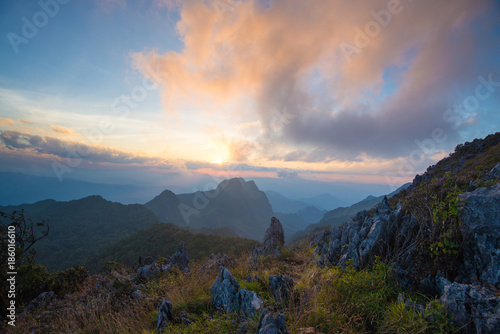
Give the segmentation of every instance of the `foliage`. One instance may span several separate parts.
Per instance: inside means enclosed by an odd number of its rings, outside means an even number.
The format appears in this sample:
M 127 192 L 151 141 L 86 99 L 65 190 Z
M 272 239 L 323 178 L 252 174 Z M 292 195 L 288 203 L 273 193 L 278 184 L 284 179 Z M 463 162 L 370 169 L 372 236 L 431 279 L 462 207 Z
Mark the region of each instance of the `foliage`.
M 36 259 L 37 263 L 44 265 L 50 270 L 54 269 L 61 270 L 74 266 L 84 264 L 85 260 L 95 251 L 111 243 L 159 222 L 155 215 L 142 205 L 124 205 L 107 201 L 99 196 L 90 196 L 82 199 L 66 202 L 58 202 L 51 200 L 47 200 L 31 204 L 3 207 L 3 210 L 23 212 L 27 222 L 31 219 L 38 221 L 46 220 L 50 221 L 50 233 L 36 244 L 37 252 Z
M 294 334 L 302 328 L 313 328 L 316 332 L 329 333 L 354 333 L 367 332 L 396 333 L 400 332 L 433 333 L 433 329 L 440 328 L 444 333 L 451 332 L 449 320 L 438 304 L 433 304 L 423 316 L 414 310 L 404 308 L 396 302 L 400 289 L 392 279 L 390 267 L 386 262 L 376 261 L 372 269 L 357 270 L 351 265 L 341 268 L 317 268 L 310 259 L 311 250 L 307 247 L 281 250 L 287 256 L 282 258 L 260 257 L 257 269 L 251 269 L 246 264 L 248 253 L 236 258 L 236 266 L 230 269 L 240 286 L 256 292 L 263 299 L 265 308 L 271 309 L 284 307 L 275 303 L 269 292 L 268 276 L 279 273 L 292 277 L 296 285 L 290 302 L 284 310 L 289 331 Z M 217 270 L 200 271 L 202 264 L 194 262 L 188 274 L 177 270 L 161 274 L 142 285 L 136 286 L 130 280 L 129 274 L 112 271 L 87 277 L 79 289 L 64 296 L 60 295 L 57 300 L 37 311 L 20 316 L 18 326 L 9 329 L 8 333 L 43 332 L 78 333 L 156 333 L 156 322 L 160 303 L 165 297 L 172 302 L 174 321 L 164 331 L 170 333 L 236 333 L 243 324 L 238 315 L 218 313 L 213 307 L 210 289 L 218 274 Z M 260 314 L 258 311 L 255 317 L 247 320 L 246 325 L 250 333 L 255 332 Z M 138 288 L 147 296 L 143 299 L 133 299 L 132 292 Z M 193 323 L 189 326 L 182 323 L 181 317 L 184 312 Z M 109 266 L 122 270 L 116 263 Z M 252 275 L 252 281 L 246 281 Z
M 250 251 L 256 241 L 235 237 L 224 237 L 193 233 L 185 229 L 181 229 L 173 224 L 156 224 L 148 228 L 116 242 L 105 248 L 95 252 L 92 256 L 85 261 L 85 265 L 92 271 L 96 271 L 101 269 L 107 261 L 116 261 L 131 266 L 138 262 L 139 257 L 152 256 L 156 258 L 162 257 L 167 258 L 175 252 L 181 241 L 184 241 L 189 254 L 192 260 L 200 260 L 206 258 L 212 253 L 224 253 L 238 255 Z

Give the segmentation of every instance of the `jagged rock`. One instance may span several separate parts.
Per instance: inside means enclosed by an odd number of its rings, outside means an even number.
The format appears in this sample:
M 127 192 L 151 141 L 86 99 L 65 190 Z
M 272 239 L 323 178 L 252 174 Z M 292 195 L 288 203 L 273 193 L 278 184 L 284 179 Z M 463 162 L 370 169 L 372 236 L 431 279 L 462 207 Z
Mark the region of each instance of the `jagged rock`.
M 253 317 L 257 311 L 263 308 L 263 301 L 254 291 L 250 291 L 244 288 L 238 292 L 237 296 L 239 311 L 244 317 Z
M 294 286 L 293 280 L 291 277 L 279 275 L 270 275 L 269 278 L 269 291 L 272 297 L 278 302 L 282 303 L 286 303 L 290 300 L 292 291 Z
M 276 217 L 271 217 L 271 224 L 267 230 L 264 239 L 262 251 L 266 254 L 273 254 L 278 246 L 283 246 L 285 243 L 284 231 L 282 226 L 280 222 Z
M 454 283 L 445 287 L 443 296 L 441 297 L 441 301 L 445 307 L 446 311 L 452 315 L 454 324 L 458 328 L 462 328 L 463 333 L 500 333 L 500 298 L 496 296 L 491 292 L 469 284 L 464 284 Z
M 463 247 L 464 261 L 460 270 L 460 274 L 455 281 L 462 283 L 472 283 L 475 279 L 482 283 L 488 283 L 500 288 L 499 276 L 500 272 L 500 184 L 489 188 L 480 188 L 472 192 L 466 193 L 459 196 L 465 203 L 461 213 L 460 226 L 463 237 L 465 241 Z
M 205 271 L 214 270 L 212 269 L 220 270 L 221 267 L 230 268 L 234 267 L 234 260 L 225 254 L 223 255 L 222 256 L 219 252 L 217 255 L 211 254 L 209 259 L 200 269 L 200 271 Z
M 55 294 L 52 290 L 48 292 L 44 292 L 40 294 L 34 299 L 28 303 L 28 304 L 24 309 L 23 311 L 29 312 L 33 312 L 34 311 L 40 307 L 52 301 L 56 298 Z
M 219 274 L 210 290 L 210 291 L 213 296 L 214 300 L 213 300 L 215 308 L 220 311 L 227 312 L 225 313 L 236 311 L 238 306 L 238 301 L 237 296 L 239 288 L 239 285 L 232 275 L 225 267 L 221 267 Z
M 355 267 L 359 267 L 371 263 L 375 256 L 384 256 L 389 248 L 388 241 L 395 237 L 398 228 L 397 219 L 400 214 L 401 206 L 394 210 L 390 208 L 387 197 L 373 210 L 373 215 L 369 215 L 366 211 L 359 212 L 350 224 L 334 227 L 329 232 L 325 231 L 315 250 L 315 254 L 320 256 L 317 262 L 320 266 L 326 265 L 326 260 L 333 265 L 345 265 L 351 261 Z
M 137 279 L 142 280 L 148 280 L 152 278 L 157 275 L 160 270 L 159 270 L 158 266 L 154 263 L 150 264 L 152 265 L 145 265 L 141 267 L 137 270 Z
M 240 312 L 241 315 L 245 317 L 253 317 L 257 311 L 263 308 L 263 301 L 255 292 L 247 290 L 246 288 L 239 290 L 239 285 L 238 283 L 227 269 L 222 266 L 219 274 L 210 290 L 213 297 L 214 306 L 218 311 L 222 311 L 227 313 L 232 312 Z
M 184 242 L 181 242 L 177 250 L 162 267 L 163 272 L 164 271 L 169 271 L 171 270 L 177 265 L 180 270 L 185 272 L 188 268 L 190 258 L 185 246 Z
M 500 163 L 499 163 L 492 169 L 486 178 L 485 181 L 494 180 L 500 180 Z
M 258 263 L 258 256 L 263 254 L 272 255 L 278 257 L 282 255 L 280 248 L 284 246 L 285 241 L 284 232 L 283 228 L 280 222 L 276 217 L 271 217 L 271 223 L 267 230 L 264 238 L 263 247 L 261 247 L 254 245 L 251 251 L 251 255 L 248 261 L 249 263 L 253 263 L 253 267 L 256 267 Z
M 160 330 L 165 326 L 172 322 L 173 321 L 172 304 L 171 302 L 164 298 L 158 312 L 157 329 Z
M 260 317 L 256 334 L 289 334 L 286 326 L 285 316 L 280 313 L 275 317 L 271 315 L 266 308 L 262 313 Z

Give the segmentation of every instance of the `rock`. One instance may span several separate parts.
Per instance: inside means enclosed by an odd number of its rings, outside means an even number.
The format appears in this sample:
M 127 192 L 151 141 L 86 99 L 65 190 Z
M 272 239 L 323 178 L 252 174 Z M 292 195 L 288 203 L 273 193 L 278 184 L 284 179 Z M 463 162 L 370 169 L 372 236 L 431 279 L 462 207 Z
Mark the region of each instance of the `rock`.
M 165 326 L 166 326 L 173 321 L 172 304 L 171 302 L 164 298 L 158 312 L 157 329 L 160 330 Z
M 245 317 L 250 318 L 254 316 L 257 311 L 263 309 L 263 301 L 254 291 L 250 291 L 244 288 L 238 292 L 237 296 L 239 312 Z
M 185 246 L 184 242 L 181 242 L 177 250 L 162 267 L 163 272 L 164 271 L 171 271 L 176 265 L 182 271 L 187 271 L 190 259 L 190 258 Z
M 225 254 L 223 255 L 222 256 L 219 252 L 217 255 L 211 254 L 209 259 L 200 269 L 200 271 L 208 271 L 216 269 L 216 270 L 220 270 L 221 267 L 230 268 L 234 267 L 234 260 Z
M 262 251 L 266 254 L 273 254 L 278 246 L 282 247 L 285 243 L 284 231 L 282 226 L 280 222 L 276 217 L 271 217 L 271 224 L 267 230 L 264 239 Z
M 142 300 L 146 298 L 146 294 L 140 290 L 134 290 L 131 295 L 132 298 L 138 300 Z
M 492 169 L 486 178 L 485 181 L 496 180 L 500 180 L 500 163 L 499 163 Z
M 462 333 L 500 333 L 500 298 L 494 295 L 489 291 L 482 289 L 478 286 L 467 284 L 452 283 L 444 288 L 444 293 L 441 300 L 447 312 L 453 316 L 454 325 L 458 328 L 462 328 Z
M 192 322 L 188 317 L 186 313 L 187 312 L 183 312 L 181 315 L 181 321 L 184 325 L 188 326 L 192 324 Z
M 398 228 L 398 220 L 401 210 L 400 204 L 394 211 L 390 206 L 386 196 L 383 201 L 373 209 L 373 215 L 369 215 L 366 211 L 359 212 L 353 219 L 352 223 L 334 227 L 329 231 L 324 233 L 315 250 L 315 254 L 320 256 L 316 263 L 320 266 L 324 266 L 328 263 L 343 266 L 350 262 L 356 267 L 365 266 L 371 263 L 376 256 L 386 256 L 389 249 L 389 240 L 394 239 Z
M 143 261 L 142 259 L 142 264 L 146 265 L 150 265 L 154 263 L 154 261 L 152 257 L 151 256 L 147 256 L 146 259 L 145 257 Z
M 246 334 L 248 333 L 250 329 L 249 325 L 247 321 L 244 321 L 240 326 L 238 329 L 237 334 Z
M 285 316 L 281 313 L 274 317 L 273 317 L 266 308 L 262 313 L 260 317 L 256 334 L 289 334 L 286 326 Z
M 271 276 L 269 278 L 269 291 L 272 297 L 278 302 L 286 304 L 290 300 L 292 291 L 294 286 L 293 279 L 287 276 L 277 275 Z
M 148 280 L 152 278 L 157 275 L 160 270 L 159 270 L 158 266 L 154 263 L 150 264 L 152 265 L 145 265 L 141 267 L 137 270 L 137 279 L 142 280 Z
M 419 315 L 424 315 L 425 313 L 425 306 L 422 304 L 417 302 L 413 302 L 410 298 L 406 297 L 403 293 L 399 293 L 397 301 L 399 305 L 404 305 L 405 309 L 412 310 L 416 311 L 417 312 L 421 314 Z
M 54 292 L 52 291 L 48 291 L 50 292 L 44 292 L 40 294 L 34 299 L 28 303 L 28 304 L 24 309 L 23 311 L 30 312 L 32 312 L 45 305 L 48 303 L 52 302 L 56 297 Z
M 210 290 L 213 297 L 214 306 L 216 310 L 228 313 L 231 312 L 238 312 L 243 316 L 247 318 L 249 317 L 253 317 L 257 311 L 263 308 L 263 300 L 255 292 L 247 290 L 246 288 L 239 290 L 239 285 L 238 283 L 227 269 L 222 266 L 219 274 Z
M 500 288 L 499 278 L 500 274 L 500 236 L 500 184 L 487 188 L 480 188 L 472 192 L 466 193 L 459 196 L 460 200 L 465 202 L 460 214 L 460 226 L 463 237 L 465 241 L 462 249 L 463 253 L 464 261 L 460 269 L 460 273 L 456 280 L 457 282 L 469 284 L 476 280 L 483 284 L 488 283 Z
M 280 222 L 276 217 L 272 217 L 270 226 L 268 228 L 264 237 L 263 247 L 254 246 L 251 251 L 251 255 L 248 262 L 251 267 L 253 261 L 253 267 L 256 268 L 258 264 L 258 255 L 266 254 L 278 257 L 282 256 L 280 248 L 284 246 L 285 241 L 284 232 L 283 228 Z
M 239 288 L 239 284 L 225 267 L 221 267 L 219 274 L 210 290 L 210 291 L 213 296 L 214 307 L 219 311 L 227 312 L 225 313 L 236 311 L 238 307 L 238 301 L 237 296 Z

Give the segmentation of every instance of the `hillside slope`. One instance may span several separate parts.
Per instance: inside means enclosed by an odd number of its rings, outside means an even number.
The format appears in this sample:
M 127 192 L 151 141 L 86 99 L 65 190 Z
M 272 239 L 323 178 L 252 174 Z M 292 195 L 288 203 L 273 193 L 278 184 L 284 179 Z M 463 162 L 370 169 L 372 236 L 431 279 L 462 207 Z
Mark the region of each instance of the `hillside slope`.
M 0 211 L 7 212 L 24 210 L 25 217 L 34 221 L 48 220 L 50 231 L 47 237 L 36 243 L 37 255 L 37 262 L 44 265 L 48 268 L 61 270 L 76 265 L 81 265 L 85 258 L 101 247 L 159 222 L 155 215 L 141 204 L 125 205 L 108 201 L 99 196 L 90 196 L 82 199 L 65 202 L 59 202 L 52 200 L 47 200 L 31 204 L 12 206 L 0 207 Z
M 167 258 L 175 252 L 181 241 L 184 242 L 189 253 L 191 260 L 197 261 L 208 258 L 210 254 L 224 253 L 238 256 L 243 253 L 249 252 L 256 243 L 254 240 L 245 239 L 237 237 L 224 237 L 213 235 L 209 235 L 198 233 L 192 233 L 186 229 L 182 229 L 173 224 L 162 224 L 154 225 L 115 242 L 94 253 L 86 260 L 84 264 L 89 270 L 94 271 L 101 270 L 107 261 L 116 261 L 131 266 L 137 263 L 139 257 L 151 256 L 156 259 L 162 258 Z
M 373 197 L 375 196 L 369 196 L 364 200 L 354 204 L 349 207 L 341 207 L 325 213 L 322 219 L 318 223 L 310 224 L 303 230 L 297 232 L 292 235 L 289 240 L 289 243 L 295 242 L 300 240 L 307 236 L 309 233 L 322 228 L 340 225 L 347 222 L 360 211 L 368 210 L 381 203 L 385 196 Z M 401 187 L 391 194 L 387 195 L 389 198 L 393 196 L 410 185 L 409 183 Z

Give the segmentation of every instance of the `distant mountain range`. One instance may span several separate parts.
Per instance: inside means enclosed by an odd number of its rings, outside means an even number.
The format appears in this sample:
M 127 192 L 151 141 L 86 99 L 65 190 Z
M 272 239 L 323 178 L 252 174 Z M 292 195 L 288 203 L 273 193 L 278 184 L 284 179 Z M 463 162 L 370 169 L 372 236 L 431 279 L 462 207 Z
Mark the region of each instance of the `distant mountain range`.
M 352 201 L 340 199 L 328 193 L 326 193 L 310 197 L 302 197 L 298 199 L 292 199 L 283 195 L 278 192 L 270 190 L 265 191 L 265 192 L 275 212 L 288 213 L 295 213 L 307 207 L 315 207 L 320 210 L 332 210 L 338 207 L 352 204 Z
M 221 182 L 215 190 L 210 191 L 176 195 L 169 191 L 165 191 L 151 201 L 145 204 L 158 218 L 162 222 L 174 223 L 178 226 L 193 229 L 207 228 L 211 229 L 224 227 L 228 227 L 241 237 L 258 240 L 262 240 L 270 218 L 273 214 L 273 210 L 265 193 L 259 190 L 254 181 L 246 181 L 240 177 Z
M 38 251 L 37 261 L 45 265 L 50 269 L 64 269 L 82 263 L 91 256 L 99 259 L 96 255 L 115 244 L 125 245 L 122 240 L 161 222 L 174 224 L 188 235 L 199 233 L 229 237 L 236 237 L 262 241 L 271 217 L 276 216 L 282 223 L 286 236 L 296 238 L 320 226 L 339 223 L 346 221 L 359 210 L 368 209 L 380 202 L 382 197 L 369 198 L 348 208 L 338 208 L 328 213 L 321 205 L 337 205 L 341 201 L 329 194 L 298 200 L 290 199 L 276 192 L 267 191 L 271 201 L 265 193 L 258 188 L 254 181 L 246 181 L 240 177 L 220 182 L 215 190 L 177 195 L 169 190 L 165 190 L 144 205 L 138 204 L 125 205 L 107 200 L 100 196 L 89 196 L 78 200 L 66 201 L 45 200 L 30 204 L 0 206 L 0 211 L 9 213 L 15 210 L 24 210 L 26 217 L 34 221 L 49 220 L 50 234 L 35 245 Z M 22 193 L 29 193 L 29 189 L 13 187 L 17 181 L 22 185 L 32 181 L 37 183 L 37 187 L 50 186 L 50 178 L 31 177 L 23 174 L 14 174 L 8 186 L 17 191 L 17 197 Z M 71 181 L 67 183 L 82 187 L 75 190 L 72 194 L 89 190 L 85 182 Z M 9 179 L 9 173 L 0 173 L 0 178 Z M 60 190 L 55 189 L 52 194 L 56 195 Z M 137 253 L 130 253 L 130 257 L 135 257 Z M 271 202 L 276 206 L 274 211 Z
M 37 262 L 45 265 L 50 269 L 63 269 L 80 264 L 90 255 L 102 247 L 138 231 L 159 223 L 157 217 L 149 210 L 142 205 L 137 204 L 131 205 L 125 205 L 108 201 L 99 196 L 91 196 L 82 199 L 65 202 L 59 202 L 52 200 L 41 201 L 33 204 L 0 207 L 0 211 L 10 213 L 15 210 L 24 210 L 25 218 L 32 219 L 34 223 L 44 220 L 48 220 L 50 231 L 48 236 L 36 243 L 37 255 Z
M 122 185 L 95 183 L 70 179 L 66 178 L 61 182 L 55 177 L 36 176 L 20 173 L 0 172 L 0 205 L 10 205 L 29 204 L 48 199 L 52 199 L 58 201 L 68 201 L 78 199 L 97 194 L 109 200 L 119 202 L 125 204 L 144 203 L 161 190 L 161 188 L 152 186 Z
M 321 220 L 315 224 L 311 224 L 304 229 L 293 234 L 288 240 L 289 244 L 301 239 L 313 231 L 328 226 L 336 226 L 350 221 L 353 216 L 360 211 L 364 210 L 368 210 L 381 203 L 385 196 L 381 196 L 377 197 L 373 196 L 369 196 L 363 200 L 348 207 L 340 207 L 325 213 Z M 389 198 L 399 193 L 400 191 L 409 187 L 412 183 L 407 183 L 386 196 Z

